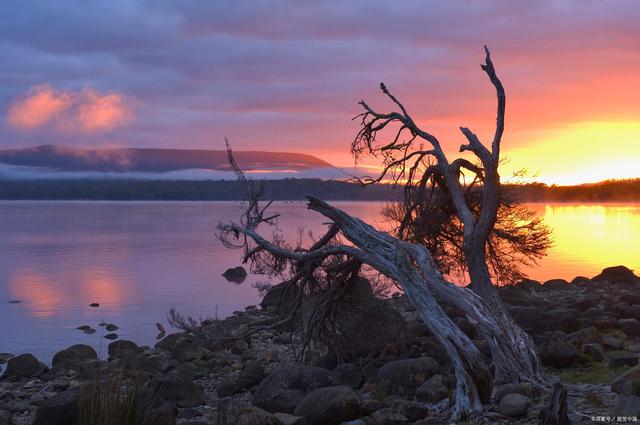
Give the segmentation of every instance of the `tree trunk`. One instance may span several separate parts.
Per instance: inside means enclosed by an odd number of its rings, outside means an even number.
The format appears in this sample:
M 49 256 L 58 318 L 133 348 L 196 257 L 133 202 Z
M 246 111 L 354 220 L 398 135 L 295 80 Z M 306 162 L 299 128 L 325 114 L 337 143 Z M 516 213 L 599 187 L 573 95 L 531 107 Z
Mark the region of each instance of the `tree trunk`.
M 518 328 L 506 312 L 490 305 L 471 290 L 454 285 L 444 280 L 429 253 L 423 246 L 407 243 L 375 229 L 369 225 L 317 199 L 310 198 L 309 208 L 318 212 L 331 219 L 350 242 L 360 250 L 356 257 L 397 282 L 401 286 L 428 328 L 438 340 L 452 361 L 456 376 L 456 390 L 452 417 L 457 421 L 482 408 L 482 395 L 486 395 L 491 385 L 491 376 L 485 360 L 475 345 L 451 320 L 441 307 L 441 303 L 453 305 L 462 309 L 491 349 L 495 370 L 493 381 L 497 383 L 517 382 L 527 380 L 542 384 L 545 380 L 531 339 Z

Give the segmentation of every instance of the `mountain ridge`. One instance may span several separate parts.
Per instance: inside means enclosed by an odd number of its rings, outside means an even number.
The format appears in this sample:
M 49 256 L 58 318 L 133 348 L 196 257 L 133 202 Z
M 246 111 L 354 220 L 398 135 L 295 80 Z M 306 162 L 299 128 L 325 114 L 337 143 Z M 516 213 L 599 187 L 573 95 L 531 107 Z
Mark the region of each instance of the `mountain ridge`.
M 46 144 L 33 147 L 0 150 L 0 163 L 16 166 L 49 168 L 61 171 L 137 172 L 168 172 L 189 169 L 204 169 L 220 171 L 230 171 L 226 150 L 155 148 L 112 148 L 92 149 Z M 234 157 L 243 170 L 288 171 L 301 171 L 319 168 L 333 168 L 331 164 L 312 155 L 300 153 L 250 150 L 246 151 L 234 151 Z

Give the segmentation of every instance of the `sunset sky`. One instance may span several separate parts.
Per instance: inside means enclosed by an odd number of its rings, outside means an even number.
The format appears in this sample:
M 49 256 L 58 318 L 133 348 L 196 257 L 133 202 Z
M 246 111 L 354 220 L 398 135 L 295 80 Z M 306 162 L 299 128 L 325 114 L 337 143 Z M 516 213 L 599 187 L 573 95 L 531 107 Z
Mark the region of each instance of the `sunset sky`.
M 354 165 L 347 149 L 358 127 L 350 119 L 360 112 L 357 101 L 363 99 L 382 111 L 392 107 L 376 88 L 381 80 L 402 100 L 419 124 L 437 136 L 452 155 L 464 140 L 457 127 L 468 126 L 484 140 L 491 136 L 495 120 L 495 92 L 478 65 L 484 60 L 482 46 L 487 44 L 507 93 L 507 123 L 502 155 L 510 159 L 501 172 L 506 179 L 516 169 L 527 168 L 532 179 L 549 183 L 567 184 L 640 176 L 640 4 L 636 1 L 364 1 L 123 1 L 4 1 L 0 7 L 0 115 L 0 149 L 50 143 L 89 147 L 158 147 L 223 149 L 225 135 L 236 148 L 312 153 L 338 166 Z

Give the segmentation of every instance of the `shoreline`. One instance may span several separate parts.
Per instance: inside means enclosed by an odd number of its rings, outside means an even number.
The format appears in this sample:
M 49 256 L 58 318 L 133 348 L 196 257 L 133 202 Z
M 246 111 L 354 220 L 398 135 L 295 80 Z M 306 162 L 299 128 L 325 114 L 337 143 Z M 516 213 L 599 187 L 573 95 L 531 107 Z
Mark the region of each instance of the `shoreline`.
M 407 419 L 403 423 L 428 424 L 445 423 L 452 378 L 446 360 L 404 295 L 376 301 L 376 310 L 388 312 L 385 328 L 399 330 L 385 333 L 384 329 L 371 341 L 360 341 L 375 357 L 357 355 L 347 362 L 337 364 L 319 350 L 304 362 L 296 360 L 287 331 L 262 331 L 244 339 L 231 339 L 218 346 L 210 346 L 194 333 L 180 332 L 167 335 L 152 347 L 138 347 L 135 342 L 120 339 L 107 344 L 108 360 L 98 360 L 94 349 L 79 344 L 56 353 L 51 369 L 23 355 L 8 361 L 13 365 L 0 381 L 0 409 L 10 412 L 16 425 L 30 424 L 63 396 L 67 397 L 90 382 L 90 370 L 97 367 L 130 370 L 132 364 L 145 389 L 169 386 L 175 390 L 163 395 L 160 405 L 149 406 L 148 411 L 166 410 L 172 424 L 218 424 L 222 416 L 238 421 L 248 414 L 265 419 L 276 418 L 282 423 L 286 420 L 314 419 L 315 409 L 298 407 L 304 400 L 324 392 L 352 407 L 354 424 L 369 425 L 400 415 Z M 615 413 L 637 406 L 632 389 L 619 382 L 624 375 L 640 376 L 640 321 L 633 317 L 640 314 L 640 281 L 628 268 L 608 268 L 595 278 L 575 278 L 573 285 L 559 278 L 545 282 L 524 281 L 516 285 L 498 288 L 499 294 L 516 321 L 533 336 L 544 364 L 551 375 L 559 377 L 578 397 L 571 401 L 570 412 Z M 229 335 L 240 335 L 247 327 L 261 322 L 275 323 L 282 314 L 271 296 L 264 299 L 260 307 L 250 306 L 217 322 L 203 323 L 203 330 L 222 329 Z M 519 409 L 506 416 L 500 399 L 486 408 L 498 415 L 495 423 L 534 423 L 544 403 L 532 388 L 525 386 L 510 388 L 510 398 L 522 401 Z M 311 376 L 322 382 L 318 387 L 299 389 L 293 410 L 274 402 L 284 396 L 279 383 Z M 455 311 L 447 311 L 463 328 L 465 318 L 455 316 Z

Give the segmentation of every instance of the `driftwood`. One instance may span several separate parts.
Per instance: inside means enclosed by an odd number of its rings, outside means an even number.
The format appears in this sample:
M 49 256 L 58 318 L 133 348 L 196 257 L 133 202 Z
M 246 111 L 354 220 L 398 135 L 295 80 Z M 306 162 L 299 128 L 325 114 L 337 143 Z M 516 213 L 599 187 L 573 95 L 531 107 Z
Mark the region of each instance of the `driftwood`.
M 316 198 L 309 198 L 308 207 L 331 221 L 329 232 L 310 247 L 290 246 L 278 237 L 268 240 L 257 231 L 262 223 L 273 224 L 274 216 L 268 215 L 255 197 L 250 197 L 240 223 L 221 223 L 218 227 L 220 239 L 227 245 L 244 248 L 244 262 L 251 262 L 254 269 L 265 272 L 278 273 L 290 268 L 292 282 L 300 285 L 299 298 L 292 308 L 298 307 L 303 293 L 319 283 L 330 285 L 336 277 L 340 285 L 350 280 L 340 277 L 345 265 L 356 263 L 371 267 L 400 286 L 449 357 L 454 368 L 456 383 L 452 409 L 452 420 L 456 421 L 477 414 L 489 399 L 493 388 L 499 384 L 527 381 L 537 385 L 547 385 L 547 380 L 531 338 L 515 324 L 498 297 L 490 277 L 485 258 L 485 247 L 489 233 L 495 222 L 499 199 L 500 178 L 498 172 L 500 145 L 504 129 L 505 93 L 490 58 L 489 52 L 486 48 L 486 62 L 482 66 L 497 91 L 498 105 L 496 130 L 489 149 L 468 128 L 460 128 L 469 142 L 459 149 L 474 153 L 482 165 L 477 167 L 461 160 L 449 162 L 437 138 L 416 125 L 402 104 L 381 84 L 381 91 L 399 108 L 400 112 L 378 113 L 362 100 L 362 126 L 351 147 L 356 157 L 367 152 L 384 157 L 385 167 L 381 175 L 370 181 L 381 181 L 391 173 L 397 180 L 419 172 L 426 157 L 435 158 L 439 173 L 445 180 L 458 216 L 464 228 L 464 254 L 471 282 L 470 288 L 457 286 L 447 281 L 438 269 L 432 255 L 424 246 L 407 242 L 381 231 Z M 476 173 L 482 181 L 482 209 L 475 215 L 466 203 L 461 188 L 458 171 L 461 166 Z M 442 305 L 452 305 L 463 311 L 491 352 L 490 360 L 484 357 L 473 342 L 456 325 L 444 311 Z M 376 134 L 391 123 L 399 123 L 400 129 L 391 143 L 376 145 Z M 235 162 L 229 148 L 230 162 L 241 180 L 247 181 Z M 429 149 L 412 146 L 418 138 L 430 145 Z M 412 136 L 405 143 L 399 140 L 405 130 Z M 250 195 L 259 191 L 248 183 Z
M 571 423 L 567 414 L 567 390 L 559 381 L 553 384 L 553 390 L 547 403 L 544 409 L 540 411 L 538 425 L 570 425 Z

